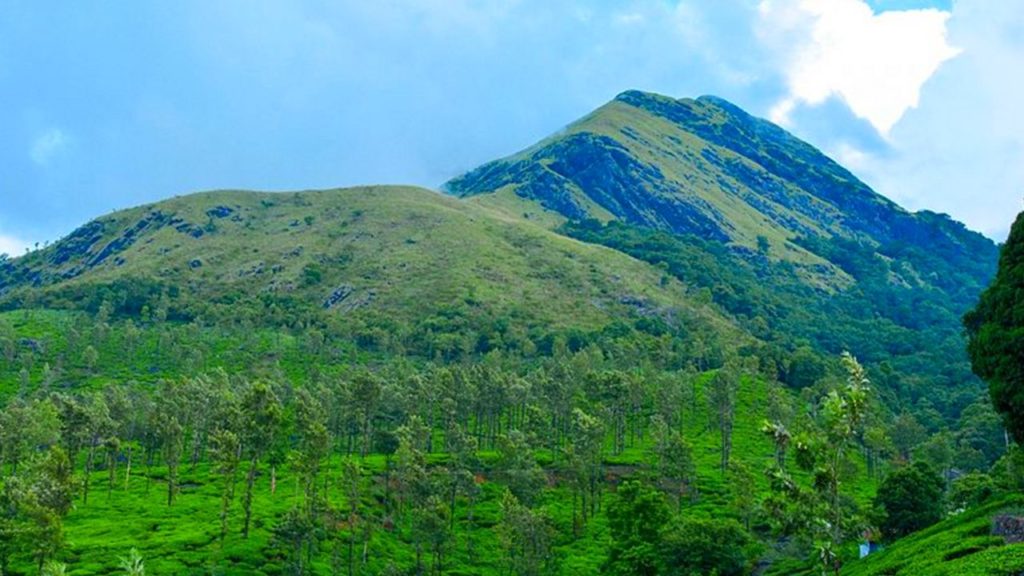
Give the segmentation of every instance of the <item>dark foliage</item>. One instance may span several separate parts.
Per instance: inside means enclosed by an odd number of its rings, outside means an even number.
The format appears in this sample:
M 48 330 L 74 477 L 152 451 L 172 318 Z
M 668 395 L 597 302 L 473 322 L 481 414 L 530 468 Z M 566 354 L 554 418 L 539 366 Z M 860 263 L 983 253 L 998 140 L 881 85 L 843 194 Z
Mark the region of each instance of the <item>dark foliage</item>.
M 996 409 L 1003 414 L 1008 429 L 1017 442 L 1024 442 L 1024 214 L 1017 219 L 1001 252 L 996 278 L 984 292 L 975 308 L 964 317 L 964 324 L 970 337 L 968 351 L 974 372 L 988 383 L 991 396 Z
M 884 511 L 884 519 L 881 524 L 883 535 L 891 541 L 927 527 L 941 520 L 944 512 L 943 496 L 945 487 L 943 480 L 937 472 L 923 463 L 916 463 L 893 471 L 880 485 L 875 500 L 877 506 Z

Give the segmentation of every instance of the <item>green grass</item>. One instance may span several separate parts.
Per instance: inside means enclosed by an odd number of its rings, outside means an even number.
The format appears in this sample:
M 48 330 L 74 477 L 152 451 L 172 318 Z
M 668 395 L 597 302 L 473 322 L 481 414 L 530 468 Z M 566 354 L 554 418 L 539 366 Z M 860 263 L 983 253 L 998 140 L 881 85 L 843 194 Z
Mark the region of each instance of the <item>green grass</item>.
M 530 333 L 573 329 L 596 330 L 613 321 L 654 315 L 682 327 L 734 337 L 740 331 L 717 311 L 696 302 L 683 283 L 667 278 L 655 267 L 607 248 L 585 244 L 550 231 L 550 216 L 524 217 L 519 210 L 464 202 L 423 189 L 396 187 L 374 187 L 285 194 L 224 191 L 191 195 L 119 212 L 96 220 L 60 242 L 0 266 L 0 306 L 17 307 L 25 302 L 95 311 L 104 300 L 132 317 L 164 305 L 172 317 L 199 318 L 208 323 L 251 325 L 313 323 L 371 338 L 399 341 L 430 358 L 433 347 L 474 348 L 478 335 L 490 333 L 500 346 L 528 350 Z M 338 301 L 326 307 L 333 294 Z
M 1024 508 L 1024 496 L 1015 495 L 951 517 L 936 525 L 902 539 L 881 552 L 851 563 L 844 570 L 845 576 L 1006 576 L 1020 574 L 1024 569 L 1024 544 L 1007 545 L 1003 538 L 992 535 L 993 516 L 1003 513 L 1020 514 Z
M 113 574 L 117 558 L 136 546 L 146 559 L 147 567 L 154 574 L 209 572 L 220 574 L 276 574 L 281 563 L 270 543 L 269 528 L 297 501 L 295 481 L 285 466 L 280 470 L 276 495 L 271 495 L 269 473 L 266 466 L 257 481 L 252 536 L 247 541 L 239 535 L 241 513 L 237 498 L 233 505 L 231 531 L 222 547 L 217 541 L 221 482 L 202 465 L 193 473 L 183 464 L 181 482 L 185 487 L 173 506 L 167 507 L 164 468 L 154 467 L 148 480 L 144 466 L 137 462 L 129 491 L 123 491 L 123 475 L 108 498 L 106 471 L 95 472 L 89 505 L 78 504 L 66 521 L 69 548 L 65 556 L 75 574 Z M 570 494 L 567 488 L 558 486 L 547 491 L 540 508 L 548 514 L 560 536 L 555 550 L 564 574 L 597 575 L 606 551 L 609 539 L 602 515 L 594 519 L 576 541 L 564 536 L 571 533 Z M 473 561 L 466 554 L 467 523 L 465 502 L 459 503 L 459 526 L 449 559 L 452 574 L 501 574 L 502 552 L 493 527 L 500 519 L 501 485 L 488 480 L 476 510 L 476 522 L 472 535 L 476 552 Z M 708 415 L 701 400 L 696 411 L 687 415 L 686 432 L 693 445 L 699 473 L 700 501 L 684 508 L 684 513 L 710 517 L 733 516 L 727 482 L 718 471 L 718 431 L 706 425 Z M 371 539 L 369 573 L 377 573 L 392 561 L 400 566 L 411 566 L 415 559 L 407 535 L 376 528 Z M 735 459 L 758 471 L 772 460 L 771 445 L 756 428 L 756 417 L 740 421 L 735 431 Z M 764 384 L 746 379 L 740 389 L 738 412 L 757 415 L 763 413 Z M 646 446 L 641 445 L 606 460 L 606 465 L 627 475 L 642 470 Z M 372 494 L 364 499 L 363 506 L 374 506 L 382 491 L 383 457 L 369 456 L 364 464 L 367 472 L 366 488 L 372 486 Z M 340 475 L 340 462 L 336 457 L 325 468 L 332 488 L 328 494 L 332 505 L 344 505 L 344 499 L 335 483 Z M 857 492 L 865 497 L 874 490 L 872 485 L 861 478 Z M 328 572 L 327 559 L 319 560 L 320 570 Z M 763 478 L 757 475 L 758 491 L 764 490 Z M 243 486 L 240 480 L 235 494 L 241 494 Z
M 289 194 L 264 194 L 249 192 L 214 192 L 181 197 L 103 217 L 104 235 L 89 251 L 55 266 L 52 257 L 62 249 L 61 243 L 18 260 L 22 265 L 54 278 L 55 285 L 68 288 L 83 283 L 98 284 L 126 277 L 155 278 L 200 296 L 215 299 L 240 293 L 270 292 L 320 304 L 340 285 L 347 284 L 355 288 L 350 300 L 367 299 L 365 306 L 409 318 L 427 317 L 439 306 L 469 300 L 486 303 L 496 313 L 509 313 L 511 306 L 537 314 L 540 321 L 562 326 L 569 318 L 579 325 L 594 325 L 608 318 L 616 296 L 628 294 L 652 298 L 660 304 L 682 304 L 678 286 L 659 288 L 656 273 L 643 264 L 615 252 L 564 238 L 537 226 L 491 217 L 491 211 L 420 189 L 379 187 Z M 183 224 L 147 229 L 129 246 L 108 259 L 94 266 L 83 263 L 108 243 L 156 211 L 201 227 L 211 220 L 217 229 L 196 238 L 175 229 Z M 231 217 L 211 219 L 204 213 L 219 206 L 234 209 Z M 67 281 L 55 277 L 83 265 L 85 272 Z M 308 266 L 319 266 L 321 277 L 312 281 L 303 275 Z
M 789 242 L 794 236 L 810 232 L 826 235 L 840 232 L 841 209 L 800 188 L 797 184 L 772 175 L 754 161 L 724 146 L 708 141 L 686 126 L 622 100 L 615 99 L 548 138 L 523 151 L 485 166 L 485 172 L 522 163 L 535 163 L 546 166 L 549 173 L 566 177 L 564 184 L 578 203 L 585 207 L 590 216 L 603 221 L 620 217 L 636 225 L 634 218 L 641 218 L 645 225 L 665 229 L 672 226 L 654 205 L 633 206 L 640 214 L 630 217 L 592 196 L 593 191 L 575 182 L 573 173 L 552 170 L 549 165 L 565 158 L 546 155 L 559 143 L 579 134 L 610 138 L 633 158 L 657 170 L 656 175 L 632 173 L 623 176 L 636 180 L 630 184 L 652 196 L 668 198 L 669 203 L 688 204 L 717 222 L 736 244 L 756 249 L 758 236 L 764 236 L 772 244 L 772 257 L 805 266 L 807 270 L 819 270 L 818 277 L 838 286 L 848 285 L 850 279 L 826 260 Z M 705 100 L 678 100 L 709 125 L 726 125 L 730 120 L 722 109 Z M 486 188 L 492 180 L 476 183 L 471 173 L 448 183 L 457 194 L 477 194 L 494 191 Z M 724 169 L 717 161 L 742 165 L 748 172 L 760 175 L 760 183 L 745 181 L 737 172 Z M 767 194 L 761 188 L 776 186 L 785 200 Z M 521 174 L 511 175 L 511 188 L 524 183 Z M 647 93 L 646 98 L 676 104 L 669 98 Z

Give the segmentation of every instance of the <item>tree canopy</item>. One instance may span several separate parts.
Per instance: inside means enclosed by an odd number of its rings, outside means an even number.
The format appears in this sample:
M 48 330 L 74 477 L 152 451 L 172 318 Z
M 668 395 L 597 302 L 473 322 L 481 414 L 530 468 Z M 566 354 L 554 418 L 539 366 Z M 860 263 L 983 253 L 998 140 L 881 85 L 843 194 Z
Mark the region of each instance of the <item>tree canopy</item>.
M 968 351 L 974 372 L 988 383 L 991 396 L 996 409 L 1003 415 L 1008 430 L 1017 442 L 1024 442 L 1024 213 L 1017 218 L 1001 252 L 997 275 L 991 284 L 982 294 L 976 307 L 964 317 L 964 323 L 969 335 Z

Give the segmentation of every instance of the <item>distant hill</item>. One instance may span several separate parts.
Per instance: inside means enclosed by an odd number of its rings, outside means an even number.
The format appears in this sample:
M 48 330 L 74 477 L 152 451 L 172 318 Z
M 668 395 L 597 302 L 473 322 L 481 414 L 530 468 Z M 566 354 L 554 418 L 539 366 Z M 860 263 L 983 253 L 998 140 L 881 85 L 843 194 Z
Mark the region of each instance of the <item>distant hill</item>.
M 0 265 L 0 297 L 8 308 L 25 303 L 96 310 L 105 301 L 132 316 L 163 305 L 171 318 L 284 323 L 331 321 L 338 324 L 361 325 L 365 336 L 384 330 L 388 337 L 418 343 L 445 340 L 444 347 L 483 353 L 493 348 L 527 348 L 561 330 L 593 331 L 617 320 L 631 322 L 644 318 L 675 326 L 703 326 L 706 332 L 738 332 L 711 307 L 695 304 L 679 283 L 664 278 L 662 271 L 617 252 L 572 240 L 533 223 L 423 189 L 404 187 L 371 187 L 283 194 L 230 191 L 193 194 L 123 211 L 91 221 L 52 246 Z

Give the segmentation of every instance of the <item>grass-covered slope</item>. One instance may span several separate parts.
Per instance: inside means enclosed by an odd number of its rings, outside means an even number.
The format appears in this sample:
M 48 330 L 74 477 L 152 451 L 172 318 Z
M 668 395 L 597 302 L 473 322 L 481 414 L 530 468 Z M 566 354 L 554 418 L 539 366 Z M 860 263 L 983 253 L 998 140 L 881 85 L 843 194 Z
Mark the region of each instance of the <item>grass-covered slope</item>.
M 791 262 L 808 281 L 823 288 L 846 288 L 865 274 L 860 252 L 881 262 L 893 287 L 919 287 L 945 293 L 961 309 L 968 307 L 994 272 L 997 250 L 994 243 L 946 216 L 928 212 L 910 213 L 878 194 L 826 155 L 770 122 L 754 117 L 720 98 L 678 99 L 630 90 L 560 132 L 515 155 L 488 163 L 445 184 L 446 191 L 460 197 L 495 196 L 494 204 L 509 205 L 509 194 L 536 202 L 570 220 L 608 220 L 679 235 L 689 235 L 724 245 L 741 258 Z
M 993 535 L 994 518 L 1003 514 L 1019 516 L 1024 508 L 1024 498 L 1018 495 L 986 505 L 952 517 L 927 529 L 904 538 L 882 551 L 844 567 L 844 575 L 851 576 L 988 576 L 1018 574 L 1024 571 L 1024 544 L 1007 544 L 1004 537 Z
M 212 463 L 204 459 L 194 468 L 184 461 L 179 472 L 180 491 L 173 506 L 166 505 L 168 470 L 158 454 L 150 458 L 137 445 L 132 472 L 127 478 L 124 458 L 118 461 L 113 485 L 107 469 L 91 474 L 92 491 L 87 504 L 78 497 L 64 524 L 66 543 L 60 559 L 69 565 L 71 574 L 117 574 L 118 561 L 134 546 L 145 559 L 149 574 L 285 574 L 282 544 L 274 542 L 273 530 L 302 499 L 291 459 L 278 463 L 275 490 L 268 467 L 263 468 L 255 480 L 252 535 L 246 540 L 239 532 L 241 512 L 236 500 L 230 515 L 230 531 L 222 544 L 218 539 L 223 480 Z M 737 493 L 748 490 L 759 499 L 767 489 L 767 480 L 759 473 L 774 457 L 772 443 L 760 430 L 760 422 L 771 413 L 772 385 L 752 376 L 741 378 L 736 394 L 737 421 L 733 435 L 733 462 L 749 470 L 751 486 L 738 486 L 719 470 L 719 434 L 708 399 L 710 372 L 687 382 L 683 374 L 663 373 L 662 386 L 680 386 L 694 394 L 679 406 L 681 430 L 693 449 L 695 493 L 682 507 L 687 518 L 740 518 L 753 512 L 737 502 Z M 499 575 L 508 573 L 500 532 L 501 502 L 505 488 L 495 450 L 480 450 L 479 499 L 472 512 L 460 501 L 451 540 L 447 545 L 445 574 Z M 572 536 L 572 491 L 563 460 L 554 463 L 548 450 L 537 451 L 548 482 L 536 506 L 552 523 L 553 562 L 564 574 L 598 575 L 611 539 L 602 514 Z M 361 574 L 379 574 L 396 565 L 409 575 L 416 560 L 407 525 L 400 521 L 397 527 L 384 523 L 385 456 L 371 453 L 363 461 L 361 514 L 370 520 L 371 529 L 358 537 L 367 541 L 367 563 L 356 562 Z M 117 354 L 125 345 L 119 330 L 102 349 L 96 382 L 122 381 L 129 392 L 152 389 L 153 383 L 128 383 L 122 376 L 144 372 L 153 361 L 171 368 L 158 376 L 176 378 L 194 371 L 189 363 L 153 350 L 146 328 L 134 354 Z M 625 478 L 654 475 L 651 436 L 644 436 L 618 454 L 604 453 L 601 491 L 606 502 L 613 498 L 613 486 Z M 19 311 L 0 314 L 0 327 L 7 326 L 19 336 L 46 343 L 54 354 L 62 353 L 56 328 L 70 328 L 78 313 Z M 236 335 L 205 333 L 192 336 L 208 343 L 215 339 L 224 347 L 252 348 L 252 359 L 274 356 L 290 376 L 297 363 L 313 358 L 289 343 L 247 342 Z M 327 533 L 315 556 L 312 574 L 331 574 L 346 557 L 347 526 L 340 524 Z M 327 504 L 340 510 L 347 509 L 342 457 L 333 453 L 322 462 L 323 496 Z M 427 456 L 431 471 L 441 469 L 451 456 L 443 452 L 440 431 L 434 450 Z M 873 482 L 858 473 L 854 497 L 866 503 L 874 489 Z M 18 554 L 14 570 L 31 574 L 31 566 Z M 243 373 L 253 368 L 223 364 L 228 373 Z M 236 495 L 245 490 L 244 474 L 238 474 Z M 235 350 L 215 357 L 235 357 L 244 351 Z M 393 467 L 389 474 L 394 484 L 397 473 Z M 50 389 L 63 389 L 60 379 Z M 783 391 L 781 401 L 792 402 Z
M 328 317 L 342 323 L 371 317 L 390 332 L 458 334 L 459 346 L 478 347 L 480 335 L 512 345 L 529 338 L 529 330 L 598 329 L 614 319 L 650 317 L 681 326 L 691 321 L 723 331 L 727 326 L 705 307 L 692 305 L 682 284 L 664 279 L 657 269 L 612 250 L 578 242 L 501 211 L 461 201 L 423 189 L 400 187 L 372 187 L 282 194 L 227 191 L 195 194 L 118 212 L 89 223 L 54 245 L 0 265 L 0 296 L 10 307 L 25 303 L 97 309 L 103 301 L 133 316 L 163 306 L 173 319 L 248 320 L 256 324 L 273 317 L 285 323 Z
M 630 90 L 555 135 L 513 156 L 488 163 L 445 184 L 446 190 L 458 196 L 473 196 L 512 187 L 519 196 L 533 199 L 571 219 L 618 219 L 633 224 L 756 248 L 758 235 L 768 239 L 776 256 L 803 262 L 821 262 L 788 240 L 811 236 L 860 238 L 879 243 L 907 242 L 920 246 L 933 245 L 942 251 L 954 247 L 995 254 L 992 243 L 951 221 L 927 213 L 911 214 L 877 193 L 824 154 L 775 125 L 752 116 L 724 100 L 710 96 L 680 100 Z

